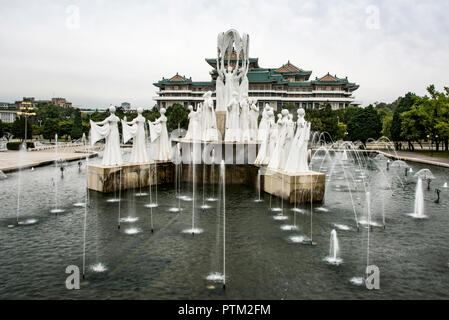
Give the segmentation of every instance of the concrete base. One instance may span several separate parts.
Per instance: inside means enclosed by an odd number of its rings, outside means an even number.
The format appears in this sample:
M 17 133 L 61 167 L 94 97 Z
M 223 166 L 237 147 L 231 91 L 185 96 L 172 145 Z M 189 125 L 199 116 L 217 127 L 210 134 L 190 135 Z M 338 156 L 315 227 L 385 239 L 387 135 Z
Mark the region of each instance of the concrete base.
M 287 200 L 291 203 L 304 203 L 317 202 L 319 203 L 323 201 L 325 192 L 325 174 L 312 171 L 295 175 L 291 175 L 279 170 L 267 170 L 264 176 L 264 185 L 263 189 L 264 191 L 273 195 L 281 197 Z
M 121 166 L 88 165 L 87 172 L 87 183 L 88 189 L 106 193 L 110 193 L 120 189 L 123 190 L 143 187 L 147 187 L 150 185 L 169 183 L 173 183 L 174 179 L 174 165 L 170 162 L 157 162 L 157 169 L 155 164 L 125 164 Z
M 258 176 L 260 167 L 249 164 L 226 164 L 226 185 L 241 184 L 252 186 L 256 189 L 260 185 L 261 190 L 273 195 L 287 199 L 291 203 L 308 203 L 313 202 L 318 203 L 323 201 L 325 190 L 325 173 L 311 172 L 295 175 L 290 175 L 284 172 L 261 169 L 260 180 Z M 175 164 L 171 162 L 158 162 L 154 164 L 127 164 L 119 166 L 88 165 L 87 176 L 88 189 L 100 192 L 109 193 L 119 190 L 142 188 L 157 184 L 175 184 Z M 182 168 L 181 182 L 203 184 L 203 174 L 206 184 L 220 184 L 220 165 L 186 164 L 181 164 Z

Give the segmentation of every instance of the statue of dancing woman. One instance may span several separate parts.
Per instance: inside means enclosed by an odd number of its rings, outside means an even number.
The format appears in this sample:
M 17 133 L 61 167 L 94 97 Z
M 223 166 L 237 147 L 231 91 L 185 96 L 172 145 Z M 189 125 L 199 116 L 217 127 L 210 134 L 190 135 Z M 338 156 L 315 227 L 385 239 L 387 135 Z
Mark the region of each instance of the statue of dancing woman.
M 120 148 L 120 140 L 118 128 L 117 124 L 120 120 L 115 114 L 115 107 L 111 105 L 109 108 L 110 115 L 104 120 L 96 123 L 91 120 L 90 121 L 91 128 L 90 135 L 91 144 L 92 146 L 98 141 L 105 138 L 105 146 L 103 154 L 102 165 L 107 166 L 111 166 L 122 165 L 123 161 L 122 160 Z

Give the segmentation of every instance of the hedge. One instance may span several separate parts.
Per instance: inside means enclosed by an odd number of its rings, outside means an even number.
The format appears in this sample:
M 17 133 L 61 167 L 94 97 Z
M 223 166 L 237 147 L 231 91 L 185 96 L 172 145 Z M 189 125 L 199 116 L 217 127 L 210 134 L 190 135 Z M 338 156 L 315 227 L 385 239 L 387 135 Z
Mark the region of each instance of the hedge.
M 6 144 L 8 150 L 19 150 L 22 143 L 23 142 L 8 142 L 7 145 Z M 27 142 L 27 149 L 30 148 L 34 148 L 34 143 L 32 142 Z

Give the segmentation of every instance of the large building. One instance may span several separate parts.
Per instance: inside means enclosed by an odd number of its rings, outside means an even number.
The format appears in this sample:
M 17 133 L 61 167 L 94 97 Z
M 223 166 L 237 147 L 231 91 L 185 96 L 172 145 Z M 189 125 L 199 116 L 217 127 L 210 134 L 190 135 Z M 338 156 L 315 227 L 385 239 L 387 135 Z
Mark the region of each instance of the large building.
M 13 123 L 16 119 L 18 115 L 17 114 L 18 110 L 16 108 L 13 104 L 0 102 L 0 121 L 1 121 L 5 123 Z
M 290 61 L 278 68 L 260 68 L 257 58 L 249 58 L 250 65 L 247 76 L 249 81 L 249 96 L 257 99 L 260 107 L 269 102 L 273 108 L 278 109 L 287 104 L 308 109 L 313 108 L 319 108 L 329 103 L 333 109 L 345 108 L 349 105 L 361 104 L 355 100 L 353 93 L 359 86 L 348 81 L 347 77 L 340 78 L 335 75 L 327 74 L 310 81 L 311 71 L 307 71 L 293 65 Z M 194 106 L 203 101 L 202 95 L 207 91 L 215 92 L 215 80 L 218 74 L 216 68 L 216 59 L 205 59 L 212 68 L 210 81 L 194 81 L 190 78 L 177 74 L 169 78 L 165 78 L 153 84 L 158 88 L 157 95 L 153 98 L 156 102 L 158 107 L 168 107 L 177 102 L 187 107 L 190 103 Z M 236 57 L 234 52 L 230 60 L 230 65 L 234 68 L 236 64 Z

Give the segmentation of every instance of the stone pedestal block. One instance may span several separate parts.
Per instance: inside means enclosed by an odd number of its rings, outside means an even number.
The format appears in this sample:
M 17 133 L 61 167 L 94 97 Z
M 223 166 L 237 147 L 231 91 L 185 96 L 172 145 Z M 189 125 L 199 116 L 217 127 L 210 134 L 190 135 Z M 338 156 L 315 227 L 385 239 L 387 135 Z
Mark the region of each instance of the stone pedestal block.
M 105 193 L 110 193 L 119 190 L 147 187 L 151 184 L 152 185 L 159 184 L 174 183 L 174 176 L 173 163 L 169 162 L 159 162 L 151 164 L 126 164 L 118 166 L 88 165 L 87 174 L 87 184 L 89 189 Z
M 226 111 L 216 111 L 216 114 L 217 128 L 220 133 L 221 137 L 220 141 L 224 140 L 225 135 L 226 121 Z
M 319 203 L 323 201 L 325 192 L 325 174 L 313 171 L 305 173 L 301 173 L 294 175 L 288 174 L 279 170 L 266 170 L 264 177 L 264 191 L 273 195 L 289 200 L 290 203 L 308 203 L 312 202 Z

